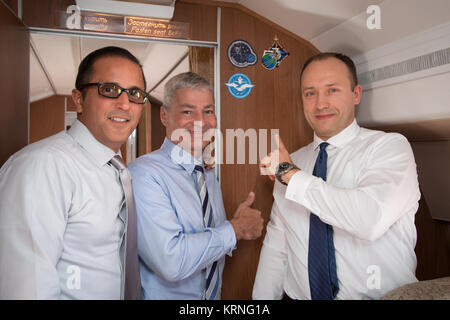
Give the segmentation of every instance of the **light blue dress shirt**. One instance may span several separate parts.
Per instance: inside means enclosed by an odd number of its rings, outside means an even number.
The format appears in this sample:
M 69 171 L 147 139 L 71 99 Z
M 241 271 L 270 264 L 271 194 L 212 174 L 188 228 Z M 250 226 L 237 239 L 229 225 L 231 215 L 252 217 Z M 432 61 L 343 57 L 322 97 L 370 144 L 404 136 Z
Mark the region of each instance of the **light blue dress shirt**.
M 206 267 L 218 260 L 219 272 L 221 280 L 226 254 L 230 255 L 236 244 L 236 239 L 233 227 L 226 217 L 220 187 L 212 170 L 206 171 L 205 178 L 215 224 L 215 228 L 205 228 L 200 197 L 197 190 L 195 165 L 199 163 L 188 153 L 165 138 L 161 149 L 140 157 L 129 166 L 133 181 L 138 223 L 138 248 L 140 259 L 140 266 L 143 299 L 202 299 L 205 287 Z M 222 283 L 220 279 L 219 288 L 220 293 Z

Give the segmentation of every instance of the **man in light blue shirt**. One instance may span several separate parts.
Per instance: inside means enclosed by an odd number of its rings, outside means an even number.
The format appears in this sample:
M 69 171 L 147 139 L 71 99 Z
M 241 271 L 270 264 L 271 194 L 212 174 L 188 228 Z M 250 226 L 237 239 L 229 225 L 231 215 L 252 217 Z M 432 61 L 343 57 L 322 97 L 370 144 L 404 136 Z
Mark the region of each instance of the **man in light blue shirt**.
M 252 191 L 238 208 L 233 218 L 227 222 L 220 188 L 213 170 L 206 170 L 202 158 L 202 153 L 210 142 L 204 137 L 207 130 L 216 128 L 216 119 L 214 108 L 213 90 L 207 80 L 194 73 L 188 72 L 176 76 L 167 83 L 165 89 L 164 105 L 161 109 L 161 120 L 166 128 L 166 137 L 160 149 L 137 159 L 129 166 L 133 179 L 133 188 L 135 195 L 138 220 L 138 246 L 141 270 L 142 292 L 144 299 L 220 299 L 222 273 L 225 261 L 225 254 L 231 254 L 239 239 L 255 239 L 261 235 L 263 224 L 260 211 L 250 208 L 256 197 Z M 203 174 L 209 201 L 204 201 L 204 193 L 199 192 Z M 213 226 L 207 224 L 204 219 L 205 212 L 209 212 L 211 206 Z M 214 288 L 209 294 L 208 289 L 209 285 Z

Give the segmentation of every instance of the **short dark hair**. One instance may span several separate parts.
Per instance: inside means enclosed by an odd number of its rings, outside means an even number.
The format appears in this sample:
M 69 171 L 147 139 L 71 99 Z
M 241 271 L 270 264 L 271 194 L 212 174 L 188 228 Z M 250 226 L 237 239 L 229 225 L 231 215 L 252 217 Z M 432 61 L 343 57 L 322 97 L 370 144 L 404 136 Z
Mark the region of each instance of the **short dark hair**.
M 356 67 L 352 59 L 346 55 L 341 53 L 331 52 L 325 52 L 317 54 L 311 57 L 305 62 L 301 71 L 300 77 L 300 81 L 304 72 L 308 65 L 315 61 L 322 61 L 331 58 L 335 58 L 341 61 L 346 65 L 350 75 L 351 84 L 352 90 L 358 85 L 358 81 Z
M 82 91 L 84 97 L 84 93 L 81 88 L 85 84 L 89 82 L 93 72 L 93 66 L 96 61 L 101 58 L 106 57 L 119 57 L 127 59 L 135 63 L 139 66 L 141 71 L 144 84 L 144 92 L 146 89 L 146 81 L 142 66 L 138 59 L 126 49 L 114 46 L 109 46 L 94 51 L 87 55 L 81 62 L 79 66 L 75 84 L 75 89 Z

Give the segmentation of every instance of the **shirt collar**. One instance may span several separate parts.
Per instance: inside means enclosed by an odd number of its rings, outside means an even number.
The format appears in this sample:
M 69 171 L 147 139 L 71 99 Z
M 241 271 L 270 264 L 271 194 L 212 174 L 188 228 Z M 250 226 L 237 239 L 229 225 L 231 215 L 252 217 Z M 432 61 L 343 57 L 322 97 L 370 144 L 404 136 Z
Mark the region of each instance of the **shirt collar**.
M 162 152 L 166 153 L 173 163 L 177 164 L 181 166 L 191 175 L 194 170 L 196 165 L 203 165 L 200 161 L 193 157 L 192 154 L 175 144 L 166 137 L 160 149 Z
M 357 136 L 360 130 L 360 126 L 357 123 L 355 118 L 352 123 L 336 135 L 330 138 L 326 141 L 327 142 L 332 146 L 339 148 L 343 147 Z M 314 133 L 313 147 L 315 151 L 323 141 L 324 143 L 325 141 L 320 138 Z
M 108 163 L 111 158 L 116 155 L 116 153 L 111 149 L 98 141 L 92 134 L 89 130 L 81 121 L 75 120 L 75 121 L 67 133 L 84 149 L 88 152 L 94 162 L 100 167 Z M 117 154 L 120 155 L 120 150 Z

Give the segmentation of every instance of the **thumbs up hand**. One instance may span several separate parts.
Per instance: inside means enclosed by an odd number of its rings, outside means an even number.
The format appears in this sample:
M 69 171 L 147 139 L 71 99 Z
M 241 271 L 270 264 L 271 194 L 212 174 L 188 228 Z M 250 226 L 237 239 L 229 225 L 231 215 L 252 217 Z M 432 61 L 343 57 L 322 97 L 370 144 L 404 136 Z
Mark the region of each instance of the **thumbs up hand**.
M 261 211 L 251 208 L 252 205 L 255 200 L 255 196 L 254 192 L 250 192 L 246 200 L 239 205 L 233 217 L 230 221 L 234 229 L 237 240 L 252 240 L 257 238 L 261 236 L 263 228 L 263 219 L 261 216 Z

